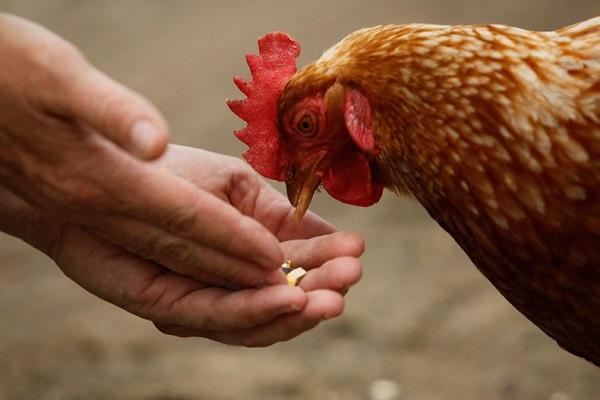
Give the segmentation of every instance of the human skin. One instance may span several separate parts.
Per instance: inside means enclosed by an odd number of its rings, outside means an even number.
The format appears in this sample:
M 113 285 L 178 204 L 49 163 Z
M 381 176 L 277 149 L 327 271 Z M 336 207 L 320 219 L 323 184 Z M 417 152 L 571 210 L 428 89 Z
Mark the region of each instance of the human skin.
M 239 288 L 199 271 L 195 277 L 185 276 L 157 263 L 147 260 L 103 239 L 84 227 L 40 211 L 7 191 L 0 191 L 0 202 L 3 206 L 0 216 L 0 228 L 20 238 L 49 255 L 68 277 L 90 292 L 128 311 L 151 321 L 164 333 L 180 336 L 200 336 L 226 343 L 249 346 L 264 346 L 289 339 L 315 326 L 320 322 L 340 315 L 343 310 L 343 294 L 360 279 L 362 267 L 358 258 L 364 249 L 364 241 L 354 234 L 338 232 L 329 224 L 312 213 L 301 222 L 296 220 L 287 200 L 267 184 L 241 160 L 207 151 L 179 146 L 171 146 L 167 154 L 151 165 L 155 173 L 161 175 L 169 174 L 201 186 L 217 197 L 261 221 L 279 239 L 285 256 L 309 271 L 297 287 L 274 285 L 257 288 Z M 244 236 L 235 239 L 245 241 Z
M 238 159 L 173 145 L 165 156 L 169 128 L 161 115 L 148 101 L 94 69 L 72 45 L 38 25 L 16 17 L 0 14 L 0 172 L 0 230 L 22 239 L 49 255 L 70 278 L 91 292 L 135 314 L 151 320 L 163 332 L 184 336 L 202 336 L 223 342 L 253 346 L 266 345 L 290 338 L 343 310 L 342 293 L 360 278 L 361 264 L 356 258 L 363 252 L 363 241 L 355 235 L 335 233 L 330 224 L 313 215 L 297 223 L 287 202 Z M 287 256 L 310 271 L 297 288 L 287 287 L 279 266 Z
M 0 51 L 3 61 L 0 66 L 0 179 L 1 185 L 39 209 L 85 226 L 110 241 L 183 274 L 200 269 L 233 283 L 252 286 L 283 282 L 277 269 L 283 255 L 277 239 L 257 221 L 224 204 L 209 193 L 173 176 L 156 174 L 145 161 L 158 157 L 164 152 L 168 139 L 168 127 L 160 114 L 148 101 L 107 77 L 90 65 L 74 47 L 42 27 L 16 17 L 0 16 Z M 248 238 L 244 243 L 229 240 L 235 236 Z M 210 223 L 215 219 L 221 221 L 218 225 Z

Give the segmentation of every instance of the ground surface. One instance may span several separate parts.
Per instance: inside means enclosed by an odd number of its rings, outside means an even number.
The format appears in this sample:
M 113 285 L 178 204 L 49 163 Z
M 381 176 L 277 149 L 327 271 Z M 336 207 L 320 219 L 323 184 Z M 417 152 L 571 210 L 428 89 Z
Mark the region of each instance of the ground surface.
M 298 339 L 266 349 L 237 349 L 198 339 L 186 340 L 162 336 L 149 324 L 93 297 L 65 278 L 51 261 L 14 239 L 0 235 L 0 400 L 126 399 L 140 400 L 247 399 L 368 399 L 374 380 L 386 379 L 396 383 L 396 398 L 418 400 L 449 399 L 600 400 L 600 371 L 566 353 L 510 307 L 470 263 L 451 239 L 429 219 L 418 205 L 387 195 L 379 205 L 367 210 L 337 205 L 323 194 L 316 199 L 314 208 L 343 229 L 361 232 L 368 242 L 363 282 L 349 294 L 345 316 L 324 325 Z M 239 97 L 230 76 L 247 72 L 242 55 L 255 49 L 255 38 L 270 30 L 286 30 L 304 44 L 300 64 L 305 64 L 346 33 L 363 26 L 420 21 L 444 23 L 497 22 L 544 30 L 600 14 L 600 4 L 596 0 L 582 1 L 455 1 L 268 1 L 46 1 L 0 0 L 0 10 L 17 13 L 45 24 L 78 45 L 93 62 L 110 75 L 143 93 L 158 105 L 173 126 L 175 142 L 239 156 L 243 149 L 230 132 L 242 124 L 224 106 L 224 99 Z

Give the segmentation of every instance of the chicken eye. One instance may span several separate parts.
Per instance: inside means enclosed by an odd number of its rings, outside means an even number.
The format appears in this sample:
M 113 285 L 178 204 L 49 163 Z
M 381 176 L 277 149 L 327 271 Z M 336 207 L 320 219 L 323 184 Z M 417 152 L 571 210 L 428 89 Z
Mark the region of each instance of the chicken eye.
M 298 132 L 304 135 L 309 136 L 315 133 L 315 122 L 313 116 L 309 114 L 306 114 L 297 122 L 296 127 L 298 131 Z

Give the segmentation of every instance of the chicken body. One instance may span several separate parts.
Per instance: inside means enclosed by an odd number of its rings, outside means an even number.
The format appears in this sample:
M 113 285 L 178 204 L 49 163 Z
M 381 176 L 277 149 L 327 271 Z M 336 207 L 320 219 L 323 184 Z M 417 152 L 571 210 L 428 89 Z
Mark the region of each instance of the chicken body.
M 368 99 L 372 113 L 372 125 L 377 151 L 367 155 L 373 181 L 399 193 L 413 196 L 458 243 L 495 287 L 520 311 L 567 350 L 600 366 L 600 17 L 553 32 L 534 32 L 498 25 L 466 26 L 390 25 L 364 29 L 349 35 L 315 62 L 298 71 L 288 82 L 279 103 L 280 122 L 301 99 L 319 94 L 325 97 L 327 121 L 323 123 L 328 131 L 346 131 L 343 120 L 334 116 L 344 105 L 327 98 L 334 91 L 358 90 Z M 295 151 L 310 151 L 309 147 L 294 145 Z M 284 126 L 283 138 L 291 137 Z
M 386 25 L 353 32 L 316 61 L 297 72 L 294 61 L 300 50 L 297 42 L 282 32 L 269 34 L 259 40 L 260 55 L 247 58 L 254 80 L 233 79 L 248 99 L 227 102 L 234 112 L 249 124 L 235 134 L 250 147 L 243 157 L 265 177 L 286 181 L 289 198 L 301 217 L 319 184 L 337 200 L 366 207 L 379 201 L 383 187 L 417 198 L 433 218 L 455 239 L 481 271 L 515 307 L 569 351 L 600 366 L 600 17 L 553 32 L 534 32 L 498 25 L 464 26 L 414 25 Z

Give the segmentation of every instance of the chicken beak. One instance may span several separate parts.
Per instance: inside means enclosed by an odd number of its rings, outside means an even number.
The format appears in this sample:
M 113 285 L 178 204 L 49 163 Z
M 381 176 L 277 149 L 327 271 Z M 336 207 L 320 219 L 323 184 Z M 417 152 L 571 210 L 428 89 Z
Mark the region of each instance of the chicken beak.
M 295 208 L 294 216 L 299 220 L 302 218 L 308 209 L 314 194 L 321 181 L 321 177 L 315 173 L 315 171 L 321 159 L 319 160 L 309 167 L 295 174 L 289 179 L 286 182 L 286 190 L 289 201 Z

